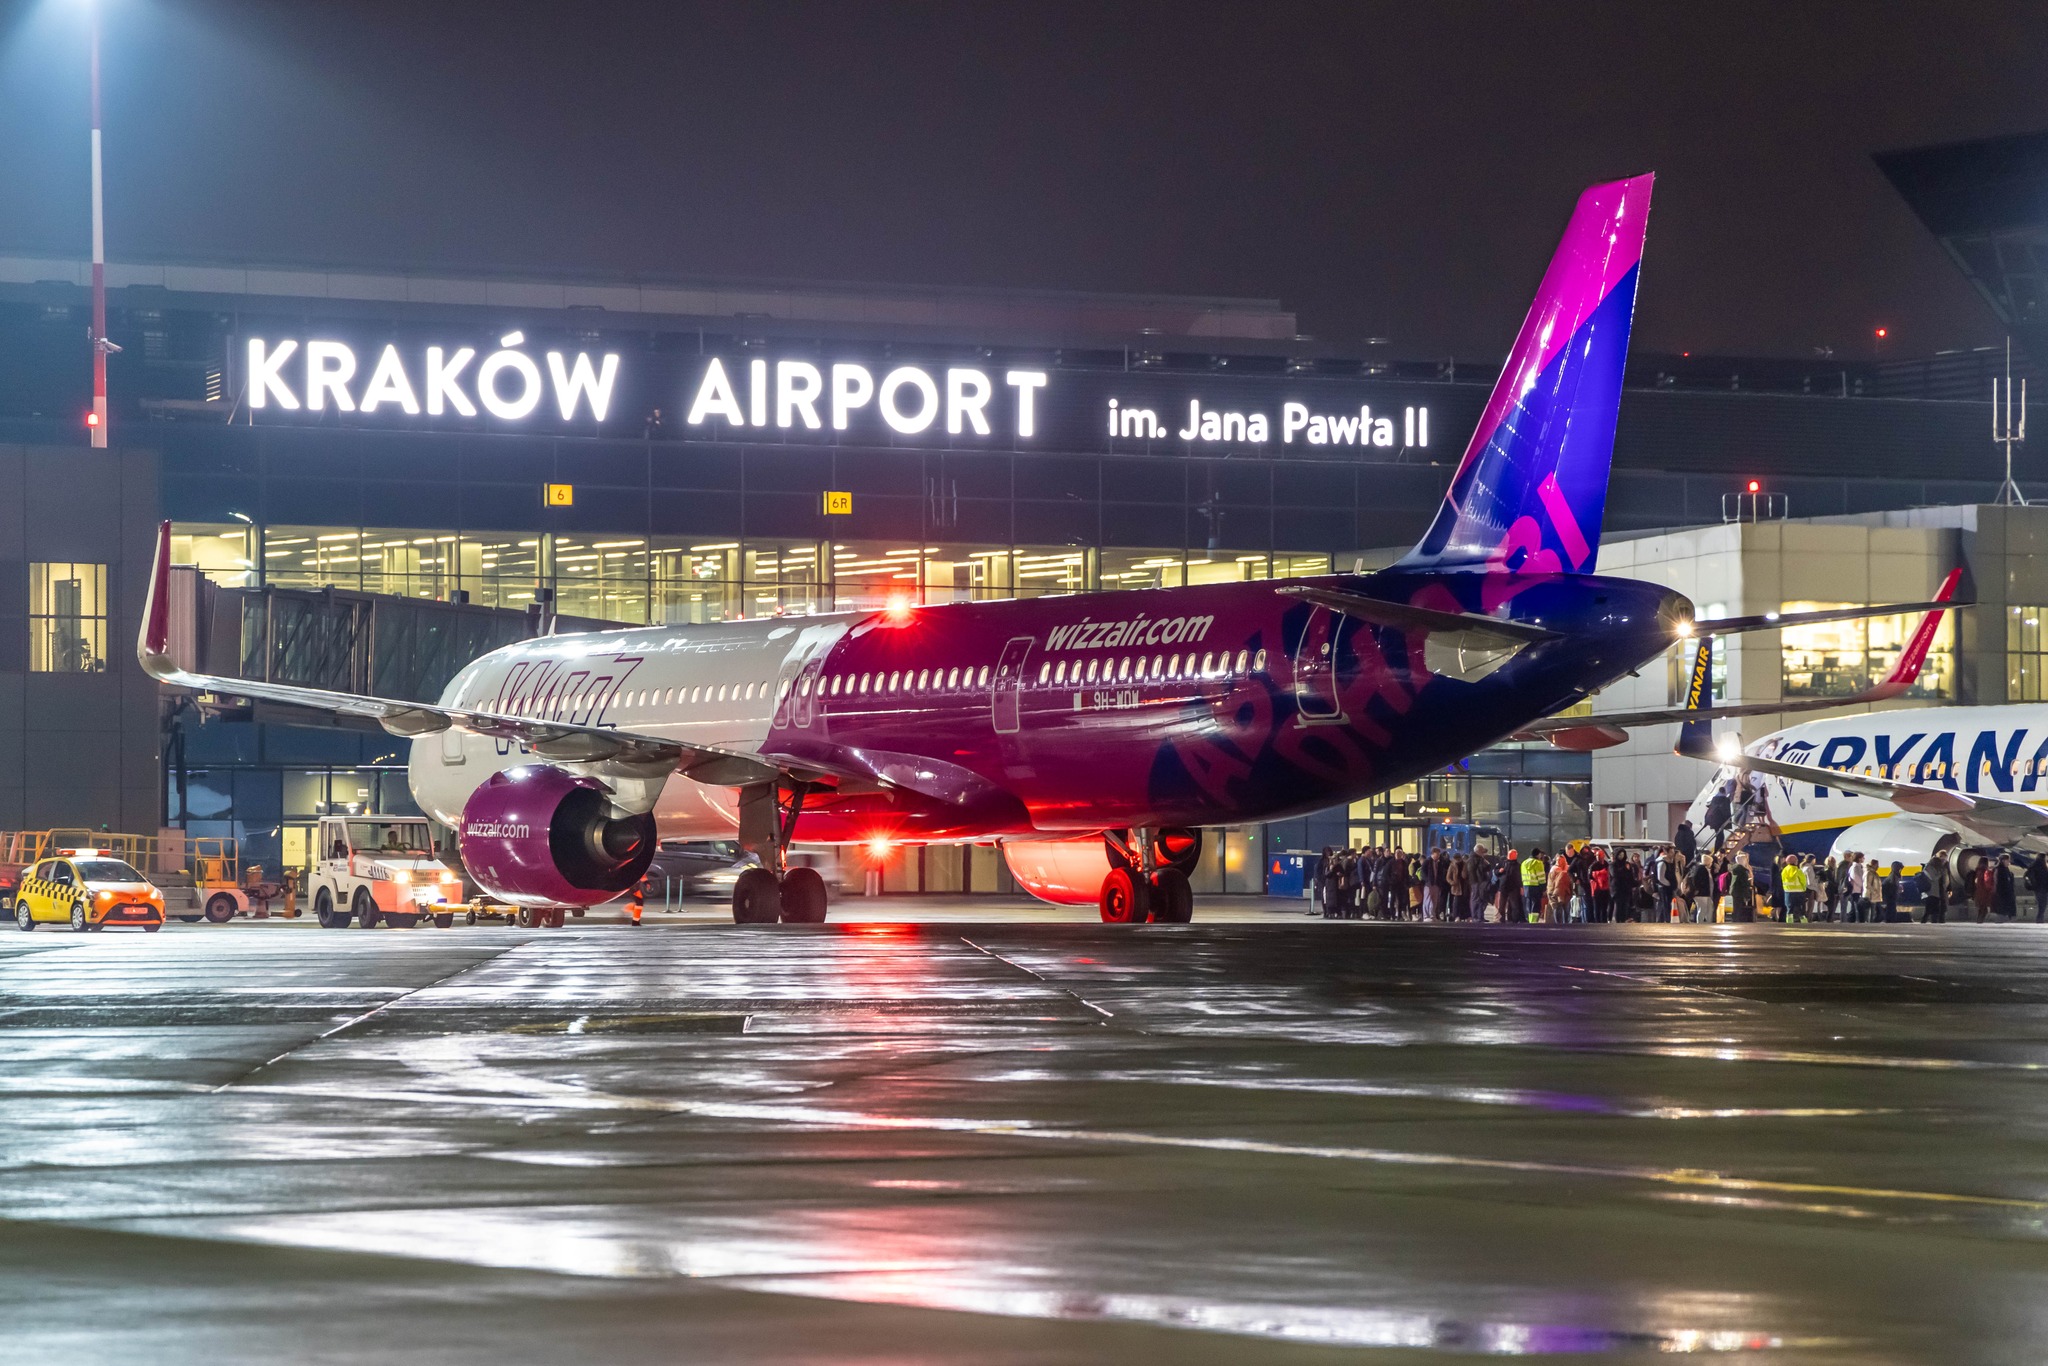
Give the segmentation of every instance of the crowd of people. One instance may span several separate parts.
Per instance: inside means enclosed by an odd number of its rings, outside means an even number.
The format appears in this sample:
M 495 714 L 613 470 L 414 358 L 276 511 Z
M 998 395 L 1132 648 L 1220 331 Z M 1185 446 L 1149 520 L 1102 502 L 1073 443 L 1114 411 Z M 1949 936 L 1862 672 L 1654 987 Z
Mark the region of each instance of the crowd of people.
M 1540 847 L 1496 853 L 1438 848 L 1421 855 L 1387 847 L 1325 849 L 1315 874 L 1311 898 L 1323 918 L 1561 924 L 1642 921 L 1703 923 L 1756 921 L 1881 923 L 1912 915 L 1937 924 L 1974 911 L 1976 920 L 2020 918 L 2022 890 L 2038 923 L 2048 911 L 2048 853 L 2017 864 L 2010 853 L 1979 863 L 1967 878 L 1956 877 L 1939 859 L 1909 875 L 1897 860 L 1884 866 L 1857 853 L 1841 858 L 1782 853 L 1758 859 L 1683 847 L 1684 840 L 1642 850 L 1585 842 L 1548 853 Z

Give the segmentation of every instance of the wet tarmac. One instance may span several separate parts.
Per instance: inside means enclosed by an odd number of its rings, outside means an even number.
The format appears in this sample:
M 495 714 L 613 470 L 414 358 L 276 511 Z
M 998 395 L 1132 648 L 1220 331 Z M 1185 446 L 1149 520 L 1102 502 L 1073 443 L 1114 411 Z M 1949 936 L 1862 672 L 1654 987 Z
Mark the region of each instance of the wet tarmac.
M 278 924 L 78 936 L 50 930 L 0 939 L 0 1361 L 19 1362 L 1067 1362 L 1438 1361 L 1469 1353 L 1622 1359 L 1685 1352 L 1804 1362 L 2035 1362 L 2048 1350 L 2048 932 L 2032 926 L 1474 928 L 1327 923 L 1249 902 L 1229 922 L 1131 929 L 964 909 L 942 924 L 861 920 L 815 929 L 718 925 L 325 932 Z

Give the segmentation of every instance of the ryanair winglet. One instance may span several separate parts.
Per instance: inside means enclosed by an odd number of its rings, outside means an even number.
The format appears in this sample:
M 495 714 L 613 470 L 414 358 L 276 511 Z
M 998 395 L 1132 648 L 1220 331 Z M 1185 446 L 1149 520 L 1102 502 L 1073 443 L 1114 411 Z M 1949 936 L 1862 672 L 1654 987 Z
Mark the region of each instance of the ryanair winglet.
M 1696 712 L 1712 706 L 1711 680 L 1712 639 L 1702 638 L 1697 643 L 1686 695 L 1686 711 Z M 1710 723 L 1704 720 L 1693 720 L 1683 723 L 1674 750 L 1680 756 L 1712 760 L 1716 757 Z

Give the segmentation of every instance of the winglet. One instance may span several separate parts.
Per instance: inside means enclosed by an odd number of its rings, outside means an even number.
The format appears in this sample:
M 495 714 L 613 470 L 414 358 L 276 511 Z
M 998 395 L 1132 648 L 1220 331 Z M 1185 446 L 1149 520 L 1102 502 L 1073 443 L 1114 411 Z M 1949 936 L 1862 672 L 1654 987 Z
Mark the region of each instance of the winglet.
M 1686 695 L 1686 710 L 1695 712 L 1711 707 L 1711 639 L 1702 638 L 1698 641 Z M 1690 720 L 1683 723 L 1673 751 L 1683 757 L 1713 759 L 1715 755 L 1710 723 L 1704 720 Z
M 1914 684 L 1929 652 L 1943 614 L 1940 608 L 1927 613 L 1887 677 L 1870 691 L 1883 697 L 1895 696 L 1904 692 Z M 1963 571 L 1959 567 L 1950 571 L 1934 600 L 1945 603 L 1952 601 Z
M 146 601 L 146 609 L 138 641 L 138 659 L 145 671 L 158 678 L 177 670 L 168 656 L 169 630 L 169 582 L 171 547 L 171 521 L 165 520 L 160 525 L 154 553 Z

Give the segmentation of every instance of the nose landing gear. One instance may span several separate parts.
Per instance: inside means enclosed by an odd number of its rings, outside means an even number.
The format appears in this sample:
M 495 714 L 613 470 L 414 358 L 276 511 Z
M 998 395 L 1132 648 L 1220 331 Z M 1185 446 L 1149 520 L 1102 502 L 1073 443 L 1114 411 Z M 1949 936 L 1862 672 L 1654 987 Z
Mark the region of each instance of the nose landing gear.
M 739 924 L 798 923 L 821 924 L 827 919 L 828 893 L 824 878 L 813 868 L 788 865 L 788 849 L 805 793 L 801 784 L 760 783 L 742 789 L 740 804 L 740 846 L 762 858 L 763 866 L 746 870 L 735 882 L 733 893 L 733 918 Z
M 1128 832 L 1110 831 L 1104 837 L 1111 868 L 1100 893 L 1099 908 L 1103 922 L 1113 924 L 1190 923 L 1193 916 L 1193 894 L 1187 873 L 1200 856 L 1200 834 L 1195 830 L 1139 828 Z

